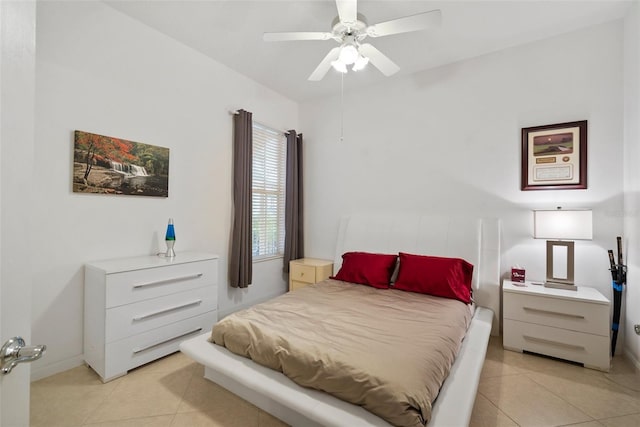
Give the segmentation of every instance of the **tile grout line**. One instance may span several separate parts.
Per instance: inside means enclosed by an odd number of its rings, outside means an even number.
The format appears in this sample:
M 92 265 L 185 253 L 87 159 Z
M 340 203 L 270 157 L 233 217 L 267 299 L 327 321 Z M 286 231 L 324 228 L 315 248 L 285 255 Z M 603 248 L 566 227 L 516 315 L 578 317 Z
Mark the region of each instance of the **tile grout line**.
M 476 393 L 480 395 L 484 398 L 492 405 L 501 413 L 511 421 L 518 427 L 522 427 L 515 420 L 504 411 L 498 405 L 493 402 L 486 396 L 479 391 Z
M 578 407 L 565 399 L 544 385 L 540 383 L 530 376 L 532 374 L 528 373 L 524 375 L 530 380 L 554 396 L 558 399 L 570 406 L 582 414 L 590 418 L 590 421 L 596 421 L 598 420 Z M 587 367 L 582 369 L 588 369 Z
M 193 383 L 194 383 L 194 378 L 197 374 L 192 370 L 190 370 L 191 375 L 189 381 L 189 382 L 183 391 L 177 406 L 176 405 L 176 410 L 171 421 L 170 426 L 173 426 L 179 412 L 180 408 L 184 402 L 185 396 Z
M 82 419 L 82 426 L 87 425 L 90 418 L 111 396 L 120 385 L 118 382 L 113 388 L 110 392 L 105 393 L 105 394 L 101 399 L 99 404 L 97 404 L 93 410 L 88 412 L 86 416 Z M 95 374 L 99 383 L 98 386 L 103 387 L 107 385 L 104 383 L 98 374 L 85 362 L 83 365 L 86 369 Z M 120 377 L 112 380 L 113 381 L 117 381 Z

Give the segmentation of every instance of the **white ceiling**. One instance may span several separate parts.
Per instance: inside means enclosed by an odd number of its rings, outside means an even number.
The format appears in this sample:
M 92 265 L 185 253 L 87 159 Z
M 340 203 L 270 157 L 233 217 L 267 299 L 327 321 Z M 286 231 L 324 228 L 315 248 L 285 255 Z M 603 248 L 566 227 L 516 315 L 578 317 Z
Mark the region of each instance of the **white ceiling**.
M 331 22 L 338 15 L 334 0 L 292 0 L 264 1 L 226 0 L 130 1 L 106 1 L 110 6 L 187 45 L 238 72 L 296 101 L 303 101 L 340 92 L 340 74 L 331 69 L 321 82 L 310 82 L 307 78 L 336 42 L 330 41 L 262 42 L 262 32 L 303 31 L 331 31 Z M 400 66 L 400 72 L 391 77 L 385 77 L 371 65 L 358 73 L 350 72 L 344 77 L 345 90 L 372 84 L 510 47 L 591 26 L 623 17 L 633 0 L 545 0 L 531 1 L 509 0 L 498 1 L 466 0 L 431 1 L 417 0 L 404 1 L 359 0 L 358 9 L 371 24 L 436 9 L 442 10 L 442 24 L 440 28 L 367 40 Z

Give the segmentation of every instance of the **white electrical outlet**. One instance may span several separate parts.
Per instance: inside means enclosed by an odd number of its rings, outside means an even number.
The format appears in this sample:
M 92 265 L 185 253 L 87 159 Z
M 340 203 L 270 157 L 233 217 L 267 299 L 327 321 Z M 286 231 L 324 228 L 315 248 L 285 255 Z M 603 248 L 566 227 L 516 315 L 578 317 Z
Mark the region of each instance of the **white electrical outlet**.
M 635 333 L 638 335 L 640 335 L 640 324 L 635 324 L 634 327 Z

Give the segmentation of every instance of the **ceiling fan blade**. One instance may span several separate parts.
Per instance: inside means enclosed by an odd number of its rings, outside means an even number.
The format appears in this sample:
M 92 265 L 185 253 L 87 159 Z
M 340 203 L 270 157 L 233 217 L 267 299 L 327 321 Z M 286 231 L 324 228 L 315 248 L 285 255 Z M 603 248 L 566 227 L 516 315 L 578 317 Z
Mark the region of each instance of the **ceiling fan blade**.
M 268 42 L 277 41 L 288 41 L 311 40 L 328 40 L 332 38 L 332 34 L 325 32 L 277 32 L 273 33 L 263 33 L 263 40 Z
M 326 74 L 330 68 L 332 62 L 338 59 L 340 51 L 340 47 L 335 47 L 329 52 L 318 66 L 314 71 L 309 77 L 308 80 L 314 81 L 318 81 L 322 79 Z
M 336 4 L 338 11 L 340 22 L 347 26 L 350 24 L 354 24 L 357 20 L 357 0 L 336 0 Z
M 362 44 L 359 48 L 360 53 L 364 56 L 369 58 L 370 62 L 377 68 L 386 76 L 390 76 L 394 74 L 400 70 L 398 66 L 386 56 L 382 53 L 376 48 L 370 44 Z
M 378 37 L 416 31 L 439 26 L 442 20 L 442 15 L 440 10 L 434 10 L 432 11 L 418 14 L 380 23 L 369 26 L 366 30 L 368 36 L 374 37 Z

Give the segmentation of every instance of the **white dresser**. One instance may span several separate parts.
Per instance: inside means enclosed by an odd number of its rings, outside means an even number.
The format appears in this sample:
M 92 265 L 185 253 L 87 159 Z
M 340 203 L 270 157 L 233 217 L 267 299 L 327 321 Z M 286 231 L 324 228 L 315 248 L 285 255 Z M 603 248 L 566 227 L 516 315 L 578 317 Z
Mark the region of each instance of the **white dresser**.
M 607 371 L 610 367 L 610 325 L 609 321 L 610 301 L 594 288 L 579 286 L 577 291 L 550 288 L 525 282 L 523 286 L 518 286 L 506 279 L 503 284 L 503 347 L 508 350 L 521 351 L 525 350 L 581 363 L 586 367 Z
M 125 374 L 131 369 L 176 351 L 182 340 L 211 329 L 217 318 L 217 292 L 218 273 L 217 256 L 204 253 L 182 252 L 173 258 L 146 256 L 108 260 L 88 263 L 85 267 L 84 359 L 100 376 L 104 383 Z

